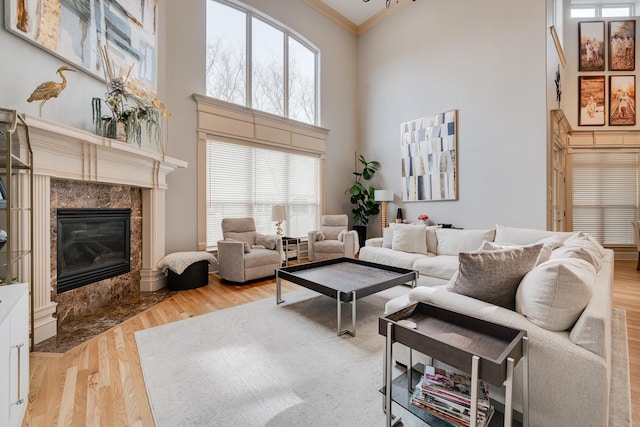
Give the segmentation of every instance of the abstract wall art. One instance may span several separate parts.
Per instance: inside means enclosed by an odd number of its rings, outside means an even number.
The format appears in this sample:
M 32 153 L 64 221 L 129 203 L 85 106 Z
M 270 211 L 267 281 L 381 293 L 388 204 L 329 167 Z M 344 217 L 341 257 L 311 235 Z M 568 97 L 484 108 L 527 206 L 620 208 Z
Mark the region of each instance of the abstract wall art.
M 457 165 L 457 110 L 452 110 L 443 113 L 414 120 L 401 124 L 401 169 L 402 179 L 401 188 L 403 201 L 427 201 L 458 200 Z
M 140 86 L 155 90 L 156 86 L 157 38 L 157 0 L 100 0 L 86 1 L 64 0 L 5 0 L 5 25 L 8 30 L 86 72 L 100 79 L 105 79 L 100 51 L 100 45 L 106 45 L 116 70 L 122 70 L 126 73 L 133 64 L 130 80 Z

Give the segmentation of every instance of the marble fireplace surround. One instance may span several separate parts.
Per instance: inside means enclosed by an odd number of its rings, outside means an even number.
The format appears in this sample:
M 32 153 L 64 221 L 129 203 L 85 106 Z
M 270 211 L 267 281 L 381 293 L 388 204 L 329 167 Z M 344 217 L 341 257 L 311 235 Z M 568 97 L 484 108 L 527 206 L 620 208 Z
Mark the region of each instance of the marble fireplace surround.
M 57 180 L 71 180 L 89 183 L 115 184 L 140 188 L 142 201 L 142 261 L 140 271 L 140 291 L 145 292 L 157 290 L 165 286 L 165 276 L 156 265 L 165 255 L 165 192 L 167 188 L 166 176 L 178 168 L 187 168 L 187 162 L 159 154 L 151 148 L 140 147 L 97 136 L 86 131 L 26 114 L 33 154 L 34 224 L 34 246 L 31 259 L 34 264 L 33 297 L 35 344 L 57 335 L 56 302 L 52 300 L 52 287 L 51 258 L 51 184 Z

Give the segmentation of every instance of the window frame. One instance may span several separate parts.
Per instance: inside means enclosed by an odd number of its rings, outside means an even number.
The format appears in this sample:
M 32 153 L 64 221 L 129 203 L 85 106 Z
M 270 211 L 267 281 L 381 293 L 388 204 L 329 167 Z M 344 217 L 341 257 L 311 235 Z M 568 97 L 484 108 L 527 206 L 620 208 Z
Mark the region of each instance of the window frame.
M 207 0 L 213 2 L 230 7 L 245 13 L 245 33 L 246 44 L 245 59 L 246 63 L 245 78 L 246 85 L 245 102 L 244 107 L 253 108 L 253 65 L 252 61 L 253 55 L 253 41 L 252 37 L 253 27 L 253 17 L 283 33 L 283 52 L 284 100 L 283 105 L 284 113 L 281 117 L 289 118 L 289 39 L 293 39 L 314 53 L 314 119 L 312 125 L 317 125 L 321 123 L 320 104 L 320 68 L 321 54 L 320 49 L 302 35 L 287 26 L 252 7 L 246 5 L 234 0 Z M 206 25 L 208 28 L 208 21 Z
M 572 2 L 570 6 L 570 17 L 574 19 L 616 18 L 625 17 L 631 17 L 635 16 L 635 5 L 631 3 L 575 3 Z M 626 15 L 608 16 L 604 17 L 602 14 L 603 9 L 615 9 L 618 8 L 627 8 L 630 14 Z M 572 12 L 579 9 L 594 9 L 595 14 L 594 16 L 574 17 Z

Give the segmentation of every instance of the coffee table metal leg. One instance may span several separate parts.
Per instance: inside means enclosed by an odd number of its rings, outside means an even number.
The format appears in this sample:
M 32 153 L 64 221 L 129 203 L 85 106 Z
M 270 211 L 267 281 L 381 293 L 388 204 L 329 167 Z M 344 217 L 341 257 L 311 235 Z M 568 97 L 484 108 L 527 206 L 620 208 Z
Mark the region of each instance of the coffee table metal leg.
M 341 296 L 344 292 L 338 291 L 337 292 L 337 335 L 340 336 L 346 334 L 348 334 L 355 337 L 356 331 L 356 293 L 354 290 L 352 293 L 352 299 L 351 303 L 352 307 L 352 321 L 351 330 L 342 329 L 341 324 Z
M 278 270 L 276 270 L 276 300 L 277 304 L 280 304 L 285 302 L 281 297 L 281 284 Z

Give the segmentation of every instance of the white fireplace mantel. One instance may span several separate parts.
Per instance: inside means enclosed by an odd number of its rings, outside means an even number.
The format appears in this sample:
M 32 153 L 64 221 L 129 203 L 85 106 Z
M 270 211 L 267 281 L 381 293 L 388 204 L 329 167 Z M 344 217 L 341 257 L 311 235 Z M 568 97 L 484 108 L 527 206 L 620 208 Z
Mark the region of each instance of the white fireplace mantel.
M 167 189 L 166 176 L 177 168 L 187 168 L 187 162 L 162 155 L 156 151 L 98 136 L 92 133 L 65 125 L 33 116 L 27 115 L 26 120 L 29 127 L 31 145 L 34 153 L 34 174 L 42 175 L 65 179 L 128 185 L 144 188 L 152 188 Z
M 157 266 L 159 261 L 165 256 L 165 195 L 167 175 L 177 169 L 188 167 L 188 162 L 163 155 L 149 148 L 142 148 L 100 136 L 73 127 L 32 116 L 26 115 L 33 155 L 34 195 L 36 202 L 33 207 L 34 223 L 34 244 L 32 261 L 35 267 L 33 280 L 35 343 L 40 342 L 57 334 L 56 320 L 54 316 L 56 304 L 51 298 L 50 203 L 50 178 L 134 186 L 142 188 L 142 262 L 140 291 L 154 291 L 165 286 L 165 276 Z

